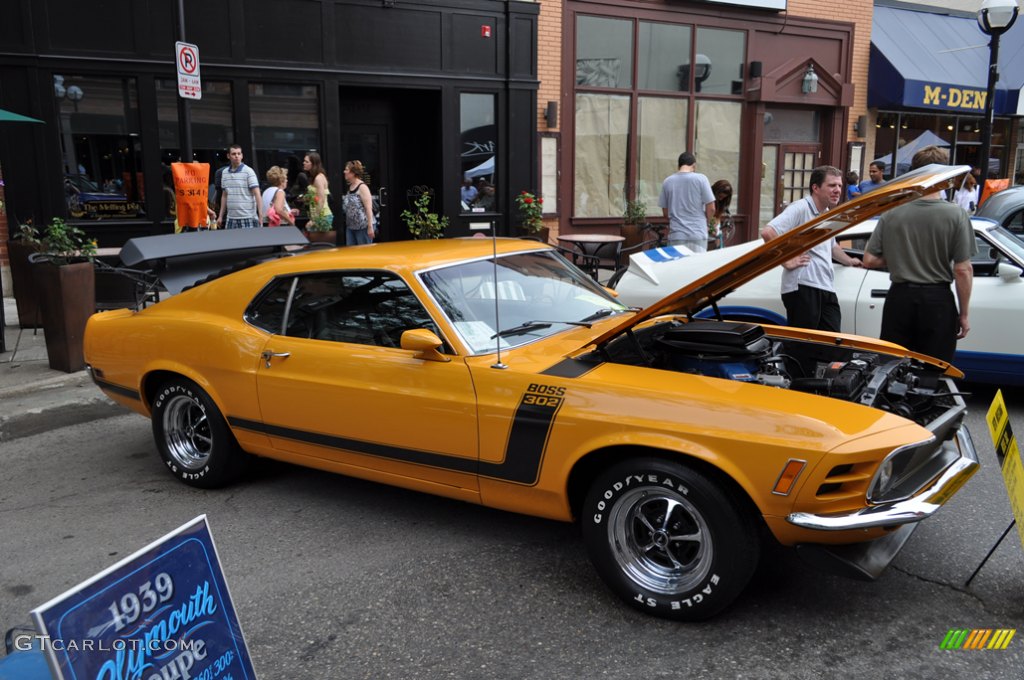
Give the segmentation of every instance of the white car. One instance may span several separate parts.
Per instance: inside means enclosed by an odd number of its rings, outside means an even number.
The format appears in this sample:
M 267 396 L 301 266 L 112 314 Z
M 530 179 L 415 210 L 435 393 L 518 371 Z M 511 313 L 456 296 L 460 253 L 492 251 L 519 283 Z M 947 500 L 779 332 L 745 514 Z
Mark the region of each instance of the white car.
M 972 221 L 978 245 L 978 255 L 973 259 L 974 281 L 970 307 L 971 332 L 959 342 L 953 364 L 965 373 L 967 380 L 1005 385 L 1024 385 L 1024 347 L 1020 339 L 1024 334 L 1024 242 L 992 220 L 974 217 Z M 620 300 L 626 304 L 644 307 L 691 281 L 695 281 L 724 264 L 765 245 L 761 239 L 701 254 L 693 254 L 681 247 L 656 248 L 632 255 L 627 269 L 615 285 Z M 883 304 L 890 285 L 888 272 L 834 265 L 836 290 L 842 311 L 842 332 L 875 338 L 879 337 Z M 777 266 L 764 275 L 744 283 L 694 316 L 713 319 L 718 312 L 722 318 L 785 325 L 786 317 L 780 294 L 781 266 Z M 840 243 L 851 255 L 859 257 L 877 222 L 874 218 L 850 228 L 840 236 Z

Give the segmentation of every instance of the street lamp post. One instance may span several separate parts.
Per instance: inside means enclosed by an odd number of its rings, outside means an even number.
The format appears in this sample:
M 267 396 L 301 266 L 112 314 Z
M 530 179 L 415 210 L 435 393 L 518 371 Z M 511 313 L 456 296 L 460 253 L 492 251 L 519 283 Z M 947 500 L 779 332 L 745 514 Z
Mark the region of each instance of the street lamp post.
M 75 150 L 71 122 L 71 112 L 60 106 L 61 127 L 64 145 L 65 163 L 67 167 L 66 174 L 71 175 L 79 175 L 77 156 Z M 61 75 L 54 75 L 54 96 L 60 102 L 67 100 L 72 102 L 74 113 L 78 113 L 78 102 L 84 98 L 84 91 L 77 85 L 64 86 L 65 78 Z
M 992 38 L 989 43 L 990 55 L 984 117 L 981 132 L 980 171 L 979 193 L 983 193 L 989 170 L 989 160 L 993 129 L 995 91 L 998 78 L 998 53 L 1000 36 L 1012 26 L 1018 15 L 1017 0 L 984 0 L 978 12 L 977 19 L 981 30 Z

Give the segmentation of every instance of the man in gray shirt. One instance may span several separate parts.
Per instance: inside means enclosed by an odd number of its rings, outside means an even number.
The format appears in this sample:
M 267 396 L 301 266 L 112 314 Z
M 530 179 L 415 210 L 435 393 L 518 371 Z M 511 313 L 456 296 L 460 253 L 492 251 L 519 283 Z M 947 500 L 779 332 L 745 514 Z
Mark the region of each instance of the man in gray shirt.
M 682 245 L 694 252 L 703 252 L 707 251 L 708 233 L 708 225 L 715 212 L 715 198 L 709 181 L 706 176 L 694 171 L 696 160 L 691 152 L 683 152 L 678 159 L 678 171 L 664 180 L 659 198 L 659 205 L 663 210 L 663 215 L 669 219 L 668 245 Z
M 973 282 L 972 258 L 979 250 L 968 215 L 960 206 L 944 201 L 943 192 L 937 192 L 896 208 L 882 215 L 865 248 L 864 265 L 870 268 L 888 267 L 891 283 L 883 309 L 880 338 L 951 363 L 954 357 L 957 341 L 969 333 L 969 305 Z M 929 146 L 917 151 L 912 160 L 911 170 L 933 164 L 948 164 L 948 153 L 944 148 Z
M 841 312 L 834 287 L 833 259 L 845 266 L 861 266 L 861 261 L 847 255 L 832 238 L 783 263 L 782 286 L 782 300 L 787 312 L 787 322 L 791 326 L 838 332 L 841 326 Z M 809 181 L 810 194 L 790 204 L 761 230 L 761 236 L 767 242 L 805 223 L 838 204 L 843 190 L 843 176 L 840 170 L 831 166 L 820 166 L 813 169 Z

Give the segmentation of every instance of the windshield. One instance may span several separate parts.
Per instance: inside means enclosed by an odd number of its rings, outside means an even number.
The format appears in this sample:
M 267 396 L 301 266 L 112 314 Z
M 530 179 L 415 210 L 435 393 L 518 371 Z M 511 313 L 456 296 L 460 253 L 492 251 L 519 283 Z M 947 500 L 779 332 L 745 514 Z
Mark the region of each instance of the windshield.
M 1003 227 L 995 227 L 987 232 L 994 241 L 1015 258 L 1017 264 L 1024 263 L 1024 242 Z
M 421 273 L 421 280 L 474 355 L 497 351 L 499 340 L 502 349 L 521 345 L 571 328 L 575 321 L 587 324 L 610 314 L 628 310 L 592 280 L 552 251 L 535 251 L 500 256 L 496 266 L 491 258 L 457 264 Z

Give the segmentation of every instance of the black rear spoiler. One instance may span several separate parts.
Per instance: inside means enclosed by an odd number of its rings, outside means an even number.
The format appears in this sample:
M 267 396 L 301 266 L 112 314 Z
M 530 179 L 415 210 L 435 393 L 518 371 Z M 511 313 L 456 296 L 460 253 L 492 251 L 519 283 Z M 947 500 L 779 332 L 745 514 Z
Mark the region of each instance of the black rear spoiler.
M 310 242 L 296 227 L 287 227 L 205 231 L 134 238 L 127 241 L 120 253 L 121 262 L 128 267 L 144 268 L 151 271 L 169 293 L 175 294 L 212 274 L 243 261 L 285 252 L 288 246 L 305 246 Z

